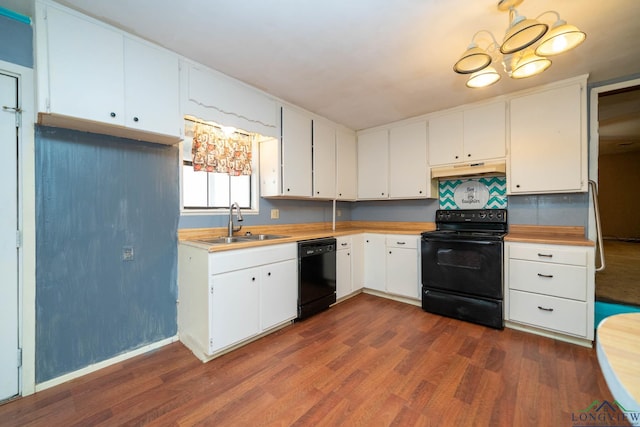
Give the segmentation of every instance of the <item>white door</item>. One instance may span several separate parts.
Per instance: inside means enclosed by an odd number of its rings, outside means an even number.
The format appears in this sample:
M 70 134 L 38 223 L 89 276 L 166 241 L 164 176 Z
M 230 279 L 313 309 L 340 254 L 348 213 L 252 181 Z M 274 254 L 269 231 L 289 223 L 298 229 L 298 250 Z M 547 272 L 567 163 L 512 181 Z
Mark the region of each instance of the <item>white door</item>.
M 0 204 L 2 208 L 0 212 L 0 401 L 19 394 L 18 325 L 18 254 L 16 244 L 16 232 L 18 228 L 17 207 L 17 133 L 15 109 L 18 105 L 18 78 L 0 73 L 0 136 Z

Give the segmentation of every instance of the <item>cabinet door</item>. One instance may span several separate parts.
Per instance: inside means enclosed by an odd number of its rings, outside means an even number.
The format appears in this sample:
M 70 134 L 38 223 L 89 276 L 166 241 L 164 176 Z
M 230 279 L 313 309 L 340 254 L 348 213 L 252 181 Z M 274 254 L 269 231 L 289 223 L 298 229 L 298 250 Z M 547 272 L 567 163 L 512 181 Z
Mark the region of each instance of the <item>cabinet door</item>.
M 212 276 L 210 286 L 210 308 L 209 312 L 210 342 L 210 353 L 246 339 L 260 332 L 259 304 L 259 293 L 260 271 L 256 267 Z
M 504 158 L 506 154 L 506 102 L 498 102 L 474 108 L 464 111 L 464 130 L 463 153 L 462 160 L 467 160 L 471 161 L 498 158 Z
M 427 142 L 427 128 L 426 121 L 392 128 L 389 134 L 389 197 L 405 199 L 410 198 L 425 198 L 429 196 L 428 191 L 430 187 L 428 183 Z
M 265 330 L 282 323 L 294 319 L 297 315 L 297 298 L 298 294 L 297 283 L 297 261 L 293 259 L 264 266 L 260 269 L 261 276 L 260 291 L 260 307 L 261 329 Z
M 364 281 L 364 287 L 384 292 L 386 291 L 386 263 L 385 240 L 385 236 L 377 234 L 365 234 L 364 239 L 364 256 L 365 260 Z
M 129 127 L 156 133 L 179 136 L 181 128 L 179 106 L 179 63 L 178 56 L 165 51 L 125 37 L 124 41 L 125 67 L 125 125 Z
M 387 129 L 359 135 L 358 136 L 358 199 L 388 199 L 388 133 Z
M 432 166 L 436 165 L 449 164 L 463 161 L 462 151 L 464 130 L 464 117 L 462 112 L 454 112 L 429 119 L 428 133 L 429 135 L 429 164 Z
M 357 291 L 362 289 L 364 285 L 364 267 L 365 263 L 364 254 L 364 235 L 362 234 L 352 235 L 351 255 L 352 261 L 351 265 L 352 269 L 351 273 L 352 277 L 352 291 Z
M 336 183 L 336 132 L 334 127 L 328 124 L 318 120 L 314 120 L 313 125 L 313 196 L 319 198 L 333 199 L 335 197 Z
M 336 276 L 337 280 L 336 291 L 336 298 L 339 299 L 350 294 L 352 290 L 351 281 L 351 249 L 344 249 L 336 251 Z
M 582 89 L 580 84 L 573 85 L 532 94 L 513 99 L 510 104 L 510 127 L 511 131 L 509 175 L 507 181 L 511 193 L 545 193 L 579 191 L 586 191 L 586 182 L 583 178 L 583 167 L 586 171 L 586 139 L 583 134 L 582 111 Z
M 338 200 L 355 200 L 357 197 L 357 147 L 355 134 L 342 130 L 338 130 L 336 136 L 336 196 Z
M 282 109 L 282 139 L 281 143 L 282 151 L 282 169 L 283 195 L 288 196 L 311 197 L 312 193 L 312 123 L 311 118 L 297 111 L 284 107 Z
M 123 36 L 115 31 L 60 10 L 54 7 L 47 7 L 47 16 L 49 107 L 51 113 L 80 118 L 98 122 L 120 125 L 124 124 Z
M 416 299 L 420 298 L 419 288 L 420 286 L 418 263 L 418 253 L 416 248 L 405 249 L 398 247 L 387 247 L 387 253 L 386 280 L 387 292 Z

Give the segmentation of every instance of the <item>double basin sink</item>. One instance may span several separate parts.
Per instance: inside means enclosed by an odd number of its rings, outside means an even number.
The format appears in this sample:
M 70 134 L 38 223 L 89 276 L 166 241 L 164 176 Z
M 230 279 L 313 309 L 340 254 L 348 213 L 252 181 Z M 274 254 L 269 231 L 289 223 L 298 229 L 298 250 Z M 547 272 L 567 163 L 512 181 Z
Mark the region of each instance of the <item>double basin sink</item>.
M 213 245 L 218 244 L 228 244 L 244 242 L 259 241 L 279 239 L 290 237 L 291 236 L 268 234 L 247 234 L 249 235 L 228 237 L 226 236 L 222 237 L 218 237 L 210 239 L 199 239 L 196 241 L 200 242 Z

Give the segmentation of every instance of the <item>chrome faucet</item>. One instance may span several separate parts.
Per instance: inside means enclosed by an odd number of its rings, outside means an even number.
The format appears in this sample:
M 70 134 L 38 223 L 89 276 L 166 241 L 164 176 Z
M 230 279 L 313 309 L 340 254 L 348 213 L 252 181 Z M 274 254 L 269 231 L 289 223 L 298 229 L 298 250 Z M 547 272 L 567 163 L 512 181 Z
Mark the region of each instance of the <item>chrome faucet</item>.
M 238 222 L 244 221 L 243 220 L 242 214 L 239 206 L 237 202 L 233 202 L 230 206 L 229 211 L 228 236 L 228 237 L 232 237 L 234 232 L 239 232 L 242 228 L 242 224 L 235 229 L 233 222 L 233 209 L 236 208 L 236 214 Z

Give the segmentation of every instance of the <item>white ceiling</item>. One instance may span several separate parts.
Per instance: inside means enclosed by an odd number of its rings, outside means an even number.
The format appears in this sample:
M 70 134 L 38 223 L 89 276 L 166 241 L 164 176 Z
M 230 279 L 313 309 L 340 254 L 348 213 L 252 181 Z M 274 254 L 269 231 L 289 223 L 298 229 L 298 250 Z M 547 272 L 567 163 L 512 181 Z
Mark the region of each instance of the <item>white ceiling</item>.
M 451 68 L 478 29 L 489 29 L 501 40 L 508 23 L 508 14 L 497 10 L 495 0 L 123 0 L 59 0 L 59 2 L 154 42 L 287 101 L 356 130 L 383 124 L 587 73 L 593 83 L 640 73 L 640 0 L 527 0 L 517 8 L 520 13 L 532 18 L 549 9 L 557 10 L 563 18 L 587 33 L 587 40 L 575 50 L 554 58 L 552 67 L 541 75 L 522 80 L 511 80 L 506 76 L 493 87 L 472 90 L 465 87 L 465 77 L 454 73 Z M 548 22 L 553 15 L 545 15 L 542 20 Z M 10 3 L 21 0 L 1 0 Z

